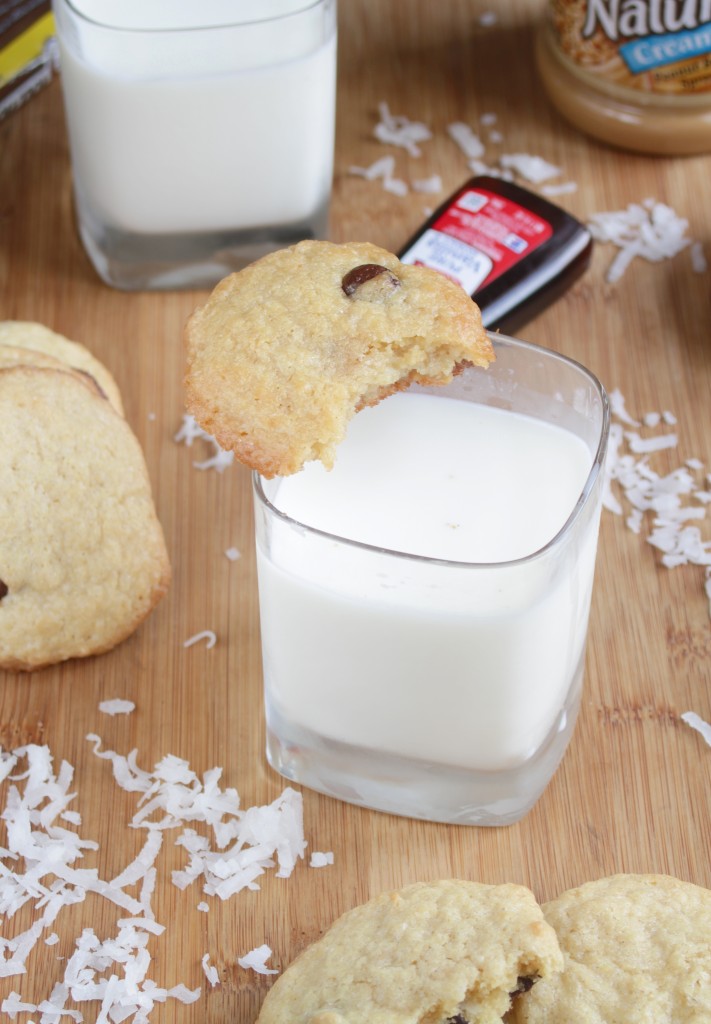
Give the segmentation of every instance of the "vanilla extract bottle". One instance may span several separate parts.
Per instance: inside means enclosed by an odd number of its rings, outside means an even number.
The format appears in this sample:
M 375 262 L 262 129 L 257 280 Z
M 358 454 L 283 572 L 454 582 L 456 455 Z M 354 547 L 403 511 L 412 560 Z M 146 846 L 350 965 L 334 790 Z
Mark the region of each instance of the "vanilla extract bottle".
M 592 236 L 588 229 L 568 212 L 546 199 L 516 184 L 488 175 L 471 178 L 442 204 L 398 253 L 404 263 L 428 266 L 455 280 L 470 294 L 480 308 L 484 327 L 513 334 L 564 292 L 588 267 L 592 250 Z

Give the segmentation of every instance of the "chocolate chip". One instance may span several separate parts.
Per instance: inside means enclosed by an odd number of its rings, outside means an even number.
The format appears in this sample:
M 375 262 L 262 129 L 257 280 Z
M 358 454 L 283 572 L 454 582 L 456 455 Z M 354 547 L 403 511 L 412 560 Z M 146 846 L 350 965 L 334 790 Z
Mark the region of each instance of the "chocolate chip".
M 357 266 L 348 272 L 342 279 L 342 289 L 347 296 L 351 296 L 365 283 L 383 274 L 387 275 L 385 280 L 390 289 L 398 287 L 400 283 L 399 279 L 390 271 L 386 267 L 376 264 L 370 263 Z
M 0 601 L 8 594 L 9 590 L 8 586 L 4 582 L 1 578 L 0 581 Z
M 469 1021 L 460 1014 L 459 1014 L 446 1020 L 445 1024 L 469 1024 Z
M 517 980 L 517 985 L 516 989 L 509 993 L 509 997 L 513 999 L 520 995 L 529 991 L 532 987 L 537 979 L 535 977 L 519 976 Z

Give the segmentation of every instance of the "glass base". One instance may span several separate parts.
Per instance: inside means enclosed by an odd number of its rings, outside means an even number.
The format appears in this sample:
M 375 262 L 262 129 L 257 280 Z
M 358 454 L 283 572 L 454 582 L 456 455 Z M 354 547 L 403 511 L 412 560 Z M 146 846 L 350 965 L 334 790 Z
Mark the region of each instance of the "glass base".
M 502 826 L 512 824 L 526 815 L 537 801 L 558 767 L 572 734 L 579 709 L 583 667 L 581 663 L 567 701 L 543 745 L 532 758 L 515 768 L 488 772 L 425 762 L 330 740 L 287 721 L 267 701 L 267 759 L 272 768 L 287 779 L 329 796 L 367 808 L 410 818 L 452 824 L 486 826 Z
M 78 219 L 79 236 L 96 271 L 106 284 L 121 290 L 170 290 L 211 287 L 224 277 L 272 251 L 294 244 L 303 239 L 327 238 L 329 205 L 327 201 L 312 218 L 298 223 L 241 230 L 159 235 L 128 233 L 100 224 L 86 211 L 80 209 Z

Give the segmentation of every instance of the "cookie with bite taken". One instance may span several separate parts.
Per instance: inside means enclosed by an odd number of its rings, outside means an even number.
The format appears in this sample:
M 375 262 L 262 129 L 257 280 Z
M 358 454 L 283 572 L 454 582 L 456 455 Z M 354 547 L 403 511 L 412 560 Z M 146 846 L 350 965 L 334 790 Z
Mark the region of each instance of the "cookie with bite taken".
M 485 367 L 495 358 L 477 306 L 459 285 L 429 268 L 402 264 L 394 255 L 372 244 L 306 241 L 266 256 L 219 283 L 205 304 L 193 312 L 186 327 L 187 352 L 186 405 L 201 427 L 241 461 L 267 477 L 296 473 L 310 460 L 319 460 L 330 469 L 353 414 L 414 383 L 445 384 L 466 364 Z
M 531 891 L 515 884 L 489 885 L 460 880 L 442 880 L 411 885 L 397 891 L 384 893 L 341 916 L 320 939 L 307 948 L 276 981 L 266 997 L 257 1024 L 469 1024 L 498 1024 L 514 1002 L 526 1000 L 530 988 L 560 970 L 562 959 L 554 931 L 547 925 Z

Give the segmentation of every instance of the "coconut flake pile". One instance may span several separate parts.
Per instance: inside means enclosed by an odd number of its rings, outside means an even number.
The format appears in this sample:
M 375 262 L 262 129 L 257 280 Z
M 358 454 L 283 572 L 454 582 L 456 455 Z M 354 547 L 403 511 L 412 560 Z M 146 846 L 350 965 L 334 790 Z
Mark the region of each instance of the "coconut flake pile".
M 187 852 L 185 869 L 172 872 L 171 882 L 182 890 L 199 881 L 204 895 L 226 899 L 244 889 L 259 889 L 257 878 L 274 867 L 278 877 L 287 878 L 305 851 L 301 795 L 288 787 L 272 804 L 241 809 L 237 790 L 219 786 L 223 770 L 214 767 L 199 778 L 186 761 L 168 754 L 150 772 L 138 767 L 136 750 L 125 756 L 101 748 L 100 738 L 89 734 L 95 755 L 111 762 L 115 781 L 122 789 L 138 794 L 137 809 L 128 826 L 145 831 L 145 840 L 136 857 L 113 879 L 101 878 L 97 867 L 77 867 L 75 863 L 99 845 L 76 832 L 81 816 L 68 808 L 77 795 L 70 791 L 75 770 L 64 760 L 54 773 L 52 756 L 47 746 L 29 745 L 11 752 L 0 751 L 0 781 L 7 784 L 6 803 L 1 815 L 6 831 L 5 847 L 0 848 L 0 914 L 8 920 L 29 903 L 35 913 L 32 925 L 12 938 L 0 937 L 0 977 L 26 975 L 28 958 L 37 941 L 57 942 L 53 925 L 63 908 L 84 900 L 90 891 L 113 903 L 120 912 L 115 935 L 101 939 L 89 928 L 77 938 L 74 952 L 64 963 L 63 974 L 46 999 L 35 1005 L 15 990 L 2 1002 L 1 1011 L 12 1021 L 19 1012 L 41 1014 L 41 1024 L 55 1024 L 61 1017 L 115 1024 L 131 1019 L 136 1024 L 145 1024 L 154 1006 L 172 999 L 188 1004 L 200 998 L 201 988 L 191 989 L 180 983 L 169 988 L 159 987 L 148 975 L 150 964 L 149 941 L 162 935 L 166 928 L 156 921 L 150 901 L 159 875 L 157 861 L 166 833 L 177 829 L 175 843 Z M 215 984 L 216 973 L 207 953 L 201 964 L 209 984 Z M 101 1004 L 86 1017 L 80 1007 L 85 1003 Z M 199 834 L 191 825 L 201 822 L 209 835 Z M 263 968 L 270 951 L 253 962 Z
M 598 242 L 615 244 L 619 250 L 608 269 L 605 279 L 610 283 L 618 282 L 636 256 L 654 262 L 669 259 L 688 246 L 692 270 L 696 273 L 707 273 L 708 263 L 702 243 L 687 237 L 688 222 L 667 205 L 650 198 L 640 203 L 632 203 L 624 210 L 595 213 L 590 216 L 588 225 L 593 236 Z M 447 133 L 462 153 L 471 172 L 476 175 L 487 175 L 513 181 L 518 178 L 552 198 L 576 192 L 578 185 L 573 181 L 551 182 L 563 173 L 562 169 L 538 155 L 525 153 L 499 153 L 497 158 L 486 160 L 486 144 L 473 127 L 462 121 L 447 125 Z M 430 127 L 400 115 L 393 115 L 385 101 L 378 106 L 379 119 L 373 134 L 379 141 L 406 149 L 411 157 L 421 157 L 420 144 L 432 138 Z M 395 174 L 395 157 L 390 155 L 379 159 L 367 167 L 351 166 L 348 173 L 374 181 L 379 180 L 385 190 L 399 196 L 406 196 L 411 190 L 438 192 L 443 188 L 438 174 L 411 184 Z M 498 144 L 504 141 L 503 133 L 492 129 L 498 118 L 493 111 L 481 115 L 480 124 L 488 130 L 488 142 Z
M 693 243 L 687 236 L 688 220 L 678 216 L 670 206 L 649 198 L 640 203 L 631 203 L 625 210 L 596 213 L 589 219 L 588 226 L 594 238 L 599 241 L 616 245 L 619 250 L 607 271 L 606 280 L 611 283 L 618 281 L 631 263 L 637 256 L 652 262 L 658 262 L 672 257 Z M 693 251 L 693 269 L 704 269 L 699 254 L 704 257 L 697 244 Z
M 258 889 L 257 878 L 270 868 L 277 867 L 277 877 L 288 878 L 307 847 L 303 833 L 302 796 L 288 786 L 272 804 L 241 809 L 237 789 L 220 789 L 221 768 L 209 769 L 200 779 L 187 762 L 168 754 L 149 772 L 138 768 L 135 749 L 125 756 L 110 750 L 102 751 L 100 737 L 90 733 L 87 738 L 93 745 L 96 756 L 111 761 L 115 781 L 123 790 L 140 793 L 138 808 L 130 823 L 130 827 L 148 830 L 145 851 L 152 843 L 154 847 L 140 862 L 141 866 L 152 864 L 164 831 L 182 828 L 174 844 L 184 848 L 189 856 L 185 870 L 172 872 L 172 883 L 182 890 L 201 879 L 203 894 L 226 899 L 245 888 Z M 212 840 L 185 825 L 191 822 L 203 822 L 212 829 Z
M 486 145 L 476 129 L 464 122 L 452 122 L 446 129 L 448 135 L 462 153 L 472 174 L 485 174 L 513 181 L 517 176 L 527 182 L 538 185 L 560 175 L 562 170 L 540 156 L 523 153 L 501 154 L 494 161 L 485 162 Z M 414 121 L 403 115 L 394 115 L 386 102 L 380 102 L 378 106 L 378 121 L 374 129 L 374 137 L 382 143 L 405 149 L 410 157 L 419 158 L 422 154 L 421 144 L 430 140 L 434 134 L 424 122 Z M 386 191 L 399 196 L 405 196 L 411 191 L 436 193 L 442 190 L 441 177 L 436 174 L 409 183 L 403 178 L 396 175 L 395 156 L 387 155 L 365 167 L 353 165 L 348 168 L 348 173 L 372 181 L 379 181 Z M 481 126 L 487 129 L 488 143 L 501 144 L 504 140 L 503 134 L 493 127 L 497 121 L 497 114 L 490 111 L 483 114 L 480 119 Z M 553 185 L 544 185 L 542 189 L 552 195 L 562 195 L 576 190 L 577 186 L 575 182 L 565 182 Z
M 649 413 L 639 421 L 628 413 L 623 395 L 616 389 L 609 394 L 611 409 L 615 421 L 611 424 L 607 458 L 605 488 L 603 504 L 609 511 L 625 517 L 626 526 L 639 535 L 645 530 L 647 542 L 660 551 L 662 564 L 669 568 L 691 564 L 704 567 L 705 590 L 711 617 L 711 540 L 704 539 L 699 525 L 705 520 L 707 507 L 711 501 L 711 475 L 705 474 L 702 461 L 693 457 L 666 475 L 661 475 L 652 468 L 649 456 L 656 452 L 673 449 L 678 446 L 678 435 L 667 428 L 676 424 L 676 417 L 671 412 Z M 643 427 L 662 428 L 660 433 L 644 436 L 639 432 Z

